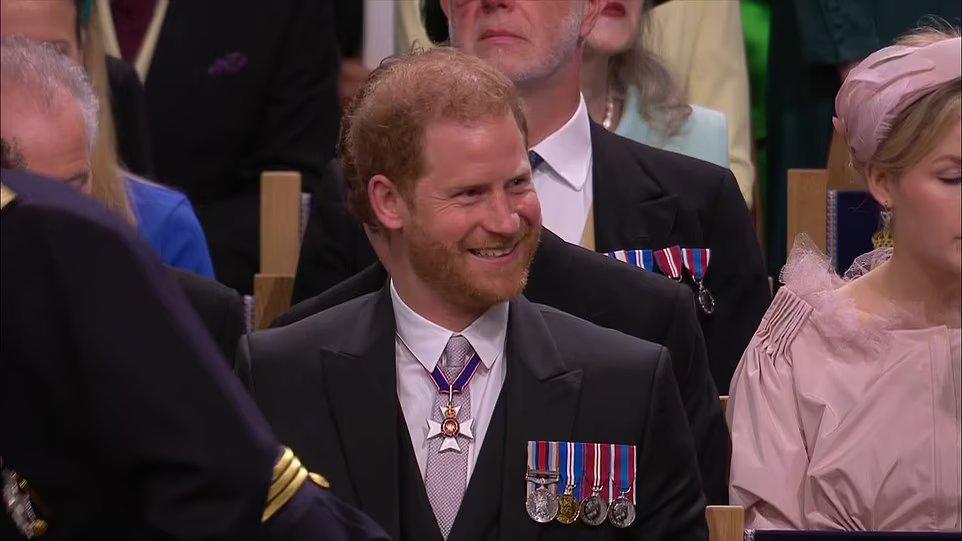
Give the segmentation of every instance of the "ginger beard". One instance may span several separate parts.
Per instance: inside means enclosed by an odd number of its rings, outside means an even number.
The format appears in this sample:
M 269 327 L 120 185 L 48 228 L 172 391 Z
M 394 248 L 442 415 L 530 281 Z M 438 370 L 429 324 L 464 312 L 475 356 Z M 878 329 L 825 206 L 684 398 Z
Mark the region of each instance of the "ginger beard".
M 465 239 L 451 243 L 441 241 L 425 226 L 416 210 L 406 233 L 411 268 L 420 279 L 440 291 L 446 300 L 460 307 L 471 310 L 484 310 L 498 303 L 512 300 L 522 292 L 527 282 L 529 268 L 540 240 L 540 230 L 523 219 L 521 230 L 517 236 L 512 238 L 497 237 L 486 233 L 484 239 L 479 240 Z M 489 249 L 512 248 L 513 261 L 502 266 L 485 265 L 470 250 L 480 248 Z

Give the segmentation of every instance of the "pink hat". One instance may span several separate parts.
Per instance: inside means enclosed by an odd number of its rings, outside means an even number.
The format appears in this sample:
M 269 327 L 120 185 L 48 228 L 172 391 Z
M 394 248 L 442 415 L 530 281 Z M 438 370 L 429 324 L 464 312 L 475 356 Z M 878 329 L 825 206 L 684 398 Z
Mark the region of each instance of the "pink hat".
M 835 127 L 847 142 L 855 159 L 861 162 L 868 162 L 875 153 L 880 143 L 887 137 L 896 118 L 911 104 L 946 83 L 962 78 L 962 38 L 950 38 L 921 47 L 902 46 L 897 45 L 884 48 L 870 55 L 851 70 L 837 94 L 835 105 L 837 115 L 833 120 Z

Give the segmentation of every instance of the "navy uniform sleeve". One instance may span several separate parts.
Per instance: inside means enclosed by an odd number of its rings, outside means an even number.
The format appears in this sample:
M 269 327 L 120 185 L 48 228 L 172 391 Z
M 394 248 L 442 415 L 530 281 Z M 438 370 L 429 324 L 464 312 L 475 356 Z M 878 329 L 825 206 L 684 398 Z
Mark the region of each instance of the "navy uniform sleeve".
M 301 523 L 305 535 L 362 533 L 357 524 L 372 524 L 359 514 L 348 511 L 309 483 L 287 503 L 298 503 L 299 514 L 281 512 L 261 527 L 274 467 L 281 450 L 262 415 L 227 366 L 178 287 L 136 233 L 98 207 L 54 182 L 17 183 L 27 192 L 37 187 L 43 194 L 4 211 L 2 232 L 3 361 L 4 373 L 29 373 L 36 405 L 63 404 L 34 414 L 46 423 L 42 430 L 64 431 L 65 455 L 96 456 L 88 465 L 106 486 L 123 487 L 114 497 L 118 507 L 137 515 L 128 521 L 178 539 L 282 539 L 284 529 Z M 355 523 L 337 523 L 342 517 Z

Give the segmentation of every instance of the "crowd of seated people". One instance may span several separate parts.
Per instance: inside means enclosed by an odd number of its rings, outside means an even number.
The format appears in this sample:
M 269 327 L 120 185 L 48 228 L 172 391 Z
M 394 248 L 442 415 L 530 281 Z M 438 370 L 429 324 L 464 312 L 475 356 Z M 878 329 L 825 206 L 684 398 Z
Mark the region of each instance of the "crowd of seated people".
M 917 28 L 850 67 L 835 98 L 835 130 L 848 146 L 853 174 L 882 209 L 875 246 L 841 276 L 816 239 L 799 236 L 773 291 L 744 189 L 732 173 L 727 114 L 690 102 L 675 73 L 646 43 L 649 1 L 438 0 L 435 12 L 447 24 L 446 43 L 399 52 L 368 71 L 355 94 L 337 99 L 334 2 L 291 1 L 261 22 L 269 31 L 243 38 L 259 21 L 256 3 L 224 6 L 223 29 L 205 36 L 200 23 L 216 9 L 159 0 L 136 5 L 96 0 L 1 0 L 3 224 L 21 224 L 35 207 L 131 231 L 138 265 L 149 277 L 116 283 L 136 322 L 159 325 L 146 309 L 182 318 L 181 297 L 195 314 L 154 334 L 193 361 L 172 363 L 163 384 L 201 362 L 204 375 L 192 389 L 218 404 L 210 423 L 238 417 L 223 433 L 251 451 L 230 467 L 265 463 L 254 447 L 277 450 L 263 522 L 291 537 L 290 517 L 369 538 L 416 539 L 706 539 L 705 505 L 740 505 L 747 528 L 761 530 L 962 532 L 962 37 L 950 23 Z M 56 391 L 66 407 L 35 411 L 45 437 L 87 450 L 103 443 L 68 426 L 118 421 L 101 410 L 80 408 L 86 382 L 118 379 L 133 365 L 88 363 L 104 351 L 88 343 L 89 323 L 61 313 L 45 350 L 24 343 L 23 298 L 4 275 L 4 329 L 3 378 L 16 383 L 45 352 L 77 352 L 64 367 L 76 377 L 29 383 Z M 273 168 L 299 171 L 312 195 L 289 309 L 269 329 L 245 333 L 240 292 L 250 292 L 257 263 L 257 175 Z M 6 508 L 21 536 L 58 525 L 84 533 L 90 524 L 56 508 L 80 501 L 60 494 L 74 469 L 55 482 L 42 472 L 54 455 L 0 443 Z M 204 535 L 149 508 L 164 499 L 152 496 L 124 502 L 128 532 L 164 531 L 176 538 Z M 131 399 L 132 410 L 164 424 L 157 434 L 198 430 L 175 399 L 169 404 Z M 179 452 L 152 454 L 122 444 L 114 451 L 137 472 L 176 468 Z M 206 503 L 211 487 L 185 487 L 177 512 L 228 513 Z M 124 290 L 153 286 L 176 298 L 163 307 Z M 10 170 L 28 171 L 77 189 L 80 199 L 49 191 L 45 182 Z M 306 481 L 335 496 L 290 499 Z M 192 452 L 222 452 L 223 445 L 188 436 Z M 17 261 L 24 246 L 7 240 L 18 227 L 4 227 L 4 249 Z M 203 464 L 196 475 L 220 483 L 225 471 Z M 71 293 L 63 276 L 47 268 L 44 280 Z M 285 519 L 268 521 L 288 501 L 302 501 Z M 151 330 L 131 334 L 150 350 Z M 3 398 L 0 416 L 15 409 Z

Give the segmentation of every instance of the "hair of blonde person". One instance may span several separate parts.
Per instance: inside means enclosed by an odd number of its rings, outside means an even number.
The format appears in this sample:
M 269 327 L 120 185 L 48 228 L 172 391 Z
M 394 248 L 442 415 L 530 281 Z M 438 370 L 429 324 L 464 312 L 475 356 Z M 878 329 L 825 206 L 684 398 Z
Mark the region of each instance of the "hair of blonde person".
M 403 197 L 409 201 L 416 180 L 424 174 L 424 137 L 429 123 L 443 120 L 467 125 L 508 114 L 512 114 L 521 133 L 523 142 L 527 146 L 527 127 L 521 102 L 513 83 L 498 70 L 482 60 L 449 47 L 438 47 L 429 50 L 415 49 L 406 54 L 385 59 L 370 75 L 365 85 L 358 93 L 343 117 L 339 149 L 348 190 L 348 208 L 359 220 L 377 230 L 379 223 L 373 213 L 368 196 L 368 183 L 375 175 L 384 175 L 394 183 Z
M 643 118 L 665 137 L 674 136 L 691 115 L 692 110 L 681 87 L 659 57 L 645 47 L 644 38 L 650 27 L 650 2 L 646 0 L 643 5 L 639 32 L 631 48 L 610 58 L 608 70 L 609 86 L 623 96 L 631 86 L 637 88 L 641 99 Z
M 132 208 L 123 173 L 118 157 L 115 125 L 112 111 L 104 45 L 99 10 L 95 9 L 91 11 L 83 42 L 84 63 L 95 92 L 100 102 L 99 125 L 99 136 L 92 155 L 92 195 L 108 208 L 123 217 L 127 222 L 136 225 L 137 220 Z
M 882 140 L 873 156 L 865 164 L 853 158 L 854 165 L 858 171 L 863 171 L 870 165 L 879 171 L 896 178 L 904 171 L 918 163 L 926 156 L 933 151 L 962 115 L 962 80 L 956 79 L 927 94 L 909 106 L 896 118 L 888 135 Z M 925 27 L 917 29 L 897 40 L 895 44 L 912 47 L 921 47 L 960 36 L 958 29 L 946 25 L 942 27 Z

